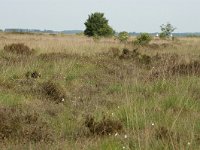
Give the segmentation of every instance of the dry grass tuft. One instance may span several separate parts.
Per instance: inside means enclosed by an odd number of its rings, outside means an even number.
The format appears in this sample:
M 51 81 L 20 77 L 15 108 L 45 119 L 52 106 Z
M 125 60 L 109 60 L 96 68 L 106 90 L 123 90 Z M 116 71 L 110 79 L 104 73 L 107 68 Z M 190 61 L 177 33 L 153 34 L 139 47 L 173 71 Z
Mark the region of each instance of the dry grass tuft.
M 145 54 L 140 54 L 142 53 L 138 52 L 138 48 L 134 49 L 131 51 L 129 49 L 125 48 L 126 49 L 123 49 L 122 53 L 119 57 L 119 59 L 131 59 L 136 62 L 141 64 L 148 65 L 151 63 L 151 57 Z
M 169 67 L 169 71 L 170 71 L 172 75 L 195 75 L 199 76 L 200 74 L 200 62 L 198 61 L 193 61 L 189 63 L 183 63 L 176 65 L 172 67 Z
M 35 78 L 40 78 L 41 76 L 41 74 L 39 72 L 35 71 L 32 72 L 28 71 L 25 75 L 27 79 L 32 78 L 37 79 Z
M 176 54 L 160 54 L 162 55 L 157 54 L 151 58 L 152 66 L 151 64 L 152 70 L 151 68 L 150 73 L 148 79 L 153 80 L 161 78 L 168 78 L 180 76 L 199 76 L 200 74 L 200 61 L 191 57 L 186 58 Z
M 111 56 L 115 57 L 119 57 L 120 55 L 120 49 L 116 47 L 111 47 L 109 52 L 111 55 Z
M 156 138 L 160 140 L 165 141 L 171 142 L 171 141 L 175 142 L 179 142 L 180 140 L 180 136 L 179 135 L 164 127 L 159 127 L 158 129 L 157 127 L 155 134 Z
M 91 133 L 97 135 L 105 135 L 114 134 L 112 133 L 120 132 L 123 128 L 123 126 L 121 122 L 119 121 L 109 119 L 105 119 L 105 118 L 100 121 L 101 122 L 96 122 L 94 121 L 94 117 L 87 117 L 85 122 L 85 126 L 88 127 Z
M 39 118 L 39 114 L 38 114 L 34 112 L 32 113 L 24 111 L 24 108 L 23 108 L 19 106 L 14 106 L 16 107 L 0 107 L 0 142 L 3 142 L 7 140 L 22 141 L 26 142 L 25 141 L 29 142 L 30 141 L 35 142 L 39 142 L 41 141 L 48 142 L 54 139 L 52 137 L 52 132 L 49 126 Z
M 42 94 L 43 92 L 45 96 L 49 99 L 57 103 L 64 102 L 64 101 L 66 97 L 66 95 L 64 89 L 58 84 L 54 83 L 50 81 L 42 83 L 41 88 L 42 86 Z
M 4 51 L 11 53 L 14 53 L 20 55 L 30 55 L 34 53 L 34 50 L 29 48 L 29 47 L 23 44 L 24 43 L 19 43 L 15 44 L 14 42 L 14 44 L 6 45 L 4 47 Z
M 53 52 L 51 53 L 47 53 L 41 54 L 37 57 L 40 59 L 46 61 L 56 61 L 70 57 L 69 55 L 65 53 L 59 52 L 55 53 L 57 52 Z

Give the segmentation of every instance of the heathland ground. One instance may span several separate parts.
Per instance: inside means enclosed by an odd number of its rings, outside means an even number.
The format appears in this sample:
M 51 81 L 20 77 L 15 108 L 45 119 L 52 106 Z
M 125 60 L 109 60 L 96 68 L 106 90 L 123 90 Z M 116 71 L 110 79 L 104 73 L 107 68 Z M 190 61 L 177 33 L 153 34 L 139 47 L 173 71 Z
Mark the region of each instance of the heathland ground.
M 121 43 L 118 40 L 110 38 L 103 38 L 98 41 L 79 35 L 59 35 L 37 34 L 22 34 L 0 33 L 0 149 L 96 149 L 120 150 L 123 149 L 129 150 L 136 149 L 200 149 L 200 38 L 176 38 L 175 41 L 154 39 L 151 43 L 145 46 L 135 46 L 131 41 L 136 38 L 132 36 L 127 44 Z

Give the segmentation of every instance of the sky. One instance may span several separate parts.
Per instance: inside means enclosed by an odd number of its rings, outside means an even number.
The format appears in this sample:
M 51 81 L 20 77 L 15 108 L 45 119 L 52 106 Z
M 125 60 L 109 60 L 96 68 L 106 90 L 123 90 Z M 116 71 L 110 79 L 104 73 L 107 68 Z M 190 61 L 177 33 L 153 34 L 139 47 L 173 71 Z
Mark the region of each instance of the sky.
M 11 28 L 39 29 L 43 30 L 45 29 L 61 31 L 64 30 L 84 30 L 85 28 L 84 23 L 88 17 L 89 14 L 96 12 L 103 12 L 108 20 L 113 29 L 118 32 L 122 31 L 133 32 L 160 32 L 160 25 L 169 22 L 177 28 L 176 32 L 200 32 L 200 19 L 198 19 L 200 14 L 200 0 L 0 0 L 0 29 Z

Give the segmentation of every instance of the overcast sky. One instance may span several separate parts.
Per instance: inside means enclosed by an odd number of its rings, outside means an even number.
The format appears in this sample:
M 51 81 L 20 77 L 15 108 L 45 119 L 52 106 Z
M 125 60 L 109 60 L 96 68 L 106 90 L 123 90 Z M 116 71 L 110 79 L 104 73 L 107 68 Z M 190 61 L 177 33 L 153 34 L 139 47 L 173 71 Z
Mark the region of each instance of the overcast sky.
M 164 23 L 169 22 L 177 28 L 176 32 L 200 32 L 200 0 L 0 0 L 0 29 L 11 28 L 20 28 L 49 29 L 61 31 L 62 30 L 78 29 L 83 30 L 85 29 L 84 23 L 90 13 L 97 12 L 104 12 L 106 17 L 109 21 L 109 24 L 117 31 L 142 32 L 156 32 L 160 31 L 160 25 Z

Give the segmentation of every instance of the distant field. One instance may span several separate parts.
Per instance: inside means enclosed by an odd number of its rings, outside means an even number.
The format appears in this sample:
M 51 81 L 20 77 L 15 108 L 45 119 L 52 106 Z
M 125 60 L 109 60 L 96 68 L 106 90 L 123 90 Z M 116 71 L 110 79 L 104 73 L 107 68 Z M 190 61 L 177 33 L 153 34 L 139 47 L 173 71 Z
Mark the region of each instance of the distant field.
M 136 38 L 132 36 L 127 44 L 120 43 L 118 40 L 105 38 L 95 42 L 94 39 L 76 35 L 51 35 L 45 34 L 41 35 L 33 34 L 34 35 L 0 33 L 0 149 L 73 149 L 94 150 L 98 149 L 107 150 L 120 150 L 145 149 L 149 150 L 166 149 L 200 149 L 200 38 L 191 37 L 185 38 L 177 38 L 173 41 L 156 39 L 152 40 L 150 44 L 145 46 L 136 46 L 131 43 Z M 10 45 L 14 43 L 25 43 L 20 45 Z

